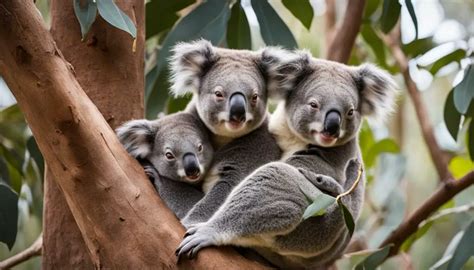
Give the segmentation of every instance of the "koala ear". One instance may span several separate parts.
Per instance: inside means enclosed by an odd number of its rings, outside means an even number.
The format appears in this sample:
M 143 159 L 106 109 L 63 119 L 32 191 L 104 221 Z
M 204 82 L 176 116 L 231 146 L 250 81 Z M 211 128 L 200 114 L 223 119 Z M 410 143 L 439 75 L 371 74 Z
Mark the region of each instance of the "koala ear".
M 218 57 L 215 49 L 209 41 L 205 40 L 198 40 L 198 41 L 187 43 L 178 43 L 172 50 L 172 56 L 170 60 L 171 80 L 172 84 L 171 91 L 177 97 L 188 93 L 197 92 L 199 87 L 200 79 L 210 67 L 214 63 L 216 62 Z
M 134 120 L 127 122 L 115 130 L 120 141 L 124 146 L 127 151 L 132 156 L 136 158 L 146 158 L 152 151 L 155 135 L 158 128 L 154 126 L 152 121 L 144 120 Z
M 267 81 L 268 96 L 271 98 L 285 99 L 289 92 L 300 82 L 304 75 L 308 73 L 309 69 L 309 63 L 311 56 L 307 51 L 297 51 L 295 52 L 276 47 L 268 47 L 260 50 L 261 64 L 264 75 L 266 75 Z
M 392 112 L 394 107 L 396 94 L 397 94 L 397 86 L 391 75 L 387 72 L 379 68 L 372 64 L 364 64 L 356 68 L 355 77 L 356 84 L 358 88 L 361 99 L 361 104 L 360 106 L 362 115 L 372 117 L 379 120 L 384 120 L 387 115 Z

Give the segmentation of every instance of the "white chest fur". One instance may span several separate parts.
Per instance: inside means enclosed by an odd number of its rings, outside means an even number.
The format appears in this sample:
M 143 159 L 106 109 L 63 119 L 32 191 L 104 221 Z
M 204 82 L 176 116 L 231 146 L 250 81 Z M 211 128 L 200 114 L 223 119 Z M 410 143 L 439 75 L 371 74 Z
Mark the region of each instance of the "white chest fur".
M 302 140 L 293 134 L 288 124 L 286 117 L 285 105 L 282 101 L 277 107 L 273 114 L 271 115 L 269 125 L 269 130 L 275 137 L 279 146 L 283 152 L 281 160 L 285 160 L 289 157 L 295 152 L 303 150 L 307 148 L 307 143 Z

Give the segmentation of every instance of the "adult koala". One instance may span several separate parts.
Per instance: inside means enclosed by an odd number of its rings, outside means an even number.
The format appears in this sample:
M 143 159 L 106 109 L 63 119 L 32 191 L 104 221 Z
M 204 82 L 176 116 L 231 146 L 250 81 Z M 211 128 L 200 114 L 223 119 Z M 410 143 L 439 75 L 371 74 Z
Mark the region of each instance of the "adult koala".
M 216 150 L 212 167 L 203 184 L 203 189 L 206 193 L 205 197 L 193 207 L 186 217 L 182 221 L 183 225 L 187 227 L 192 224 L 207 221 L 223 202 L 232 189 L 249 174 L 262 165 L 280 158 L 281 152 L 272 134 L 268 131 L 267 108 L 267 99 L 271 91 L 273 66 L 281 60 L 278 56 L 270 53 L 266 49 L 256 52 L 241 50 L 235 50 L 213 47 L 209 41 L 200 40 L 195 42 L 178 44 L 174 49 L 171 63 L 172 83 L 171 90 L 177 97 L 192 92 L 193 98 L 185 111 L 196 114 L 213 134 L 213 142 Z
M 259 168 L 239 184 L 228 197 L 225 202 L 208 221 L 191 227 L 177 251 L 177 256 L 194 257 L 201 248 L 212 245 L 233 245 L 253 248 L 272 263 L 281 268 L 296 268 L 325 269 L 342 254 L 350 239 L 341 211 L 337 205 L 330 206 L 323 215 L 303 220 L 303 213 L 310 203 L 322 192 L 336 196 L 349 189 L 355 182 L 361 162 L 361 156 L 357 138 L 363 115 L 381 117 L 390 110 L 395 92 L 394 83 L 390 75 L 372 65 L 364 65 L 357 67 L 350 67 L 342 64 L 311 58 L 307 53 L 298 53 L 297 59 L 278 66 L 276 70 L 276 88 L 280 90 L 282 102 L 272 117 L 270 126 L 288 159 L 283 162 L 273 162 Z M 358 218 L 363 203 L 364 179 L 361 180 L 352 192 L 342 197 L 342 201 L 348 208 L 354 218 Z

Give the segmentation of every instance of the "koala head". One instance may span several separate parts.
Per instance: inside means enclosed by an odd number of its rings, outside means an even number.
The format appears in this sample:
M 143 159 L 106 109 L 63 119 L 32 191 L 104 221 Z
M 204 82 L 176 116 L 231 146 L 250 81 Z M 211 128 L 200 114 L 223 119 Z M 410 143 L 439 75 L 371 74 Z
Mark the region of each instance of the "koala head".
M 291 131 L 304 142 L 325 147 L 331 147 L 345 144 L 356 136 L 361 125 L 362 117 L 367 116 L 382 119 L 391 111 L 396 93 L 396 86 L 391 76 L 386 72 L 371 64 L 364 64 L 357 67 L 353 67 L 330 61 L 316 59 L 303 52 L 297 52 L 297 57 L 276 67 L 274 72 L 276 79 L 276 88 L 284 102 L 284 109 L 287 123 Z
M 157 170 L 159 175 L 173 180 L 196 184 L 202 180 L 205 173 L 211 164 L 213 155 L 213 149 L 206 129 L 199 119 L 188 113 L 179 113 L 166 116 L 153 121 L 145 120 L 133 120 L 124 124 L 116 130 L 119 139 L 126 149 L 133 157 L 145 159 L 152 163 Z
M 220 136 L 235 138 L 245 135 L 259 127 L 263 122 L 266 116 L 266 111 L 269 81 L 268 74 L 274 61 L 265 56 L 265 50 L 254 52 L 242 50 L 233 50 L 214 47 L 209 41 L 200 40 L 195 42 L 179 44 L 174 47 L 171 61 L 172 85 L 171 90 L 177 97 L 189 93 L 193 93 L 195 105 L 200 118 L 213 133 Z

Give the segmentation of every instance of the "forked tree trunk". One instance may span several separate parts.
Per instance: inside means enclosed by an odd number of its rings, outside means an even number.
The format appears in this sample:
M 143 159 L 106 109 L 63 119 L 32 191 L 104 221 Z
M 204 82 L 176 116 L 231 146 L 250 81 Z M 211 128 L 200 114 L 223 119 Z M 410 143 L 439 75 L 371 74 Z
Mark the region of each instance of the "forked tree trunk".
M 132 52 L 132 37 L 125 32 L 110 26 L 98 16 L 85 41 L 81 43 L 81 33 L 78 21 L 73 11 L 73 1 L 53 0 L 51 4 L 52 27 L 51 32 L 58 47 L 63 53 L 64 57 L 74 68 L 76 79 L 113 129 L 126 120 L 144 118 L 144 112 L 143 100 L 144 86 L 144 0 L 115 1 L 131 18 L 136 24 L 138 30 L 137 34 L 136 51 Z M 43 218 L 43 257 L 42 264 L 44 269 L 92 269 L 93 265 L 79 230 L 62 194 L 55 182 L 51 173 L 47 172 L 45 179 L 44 213 Z
M 32 1 L 22 0 L 3 0 L 0 4 L 0 74 L 5 80 L 12 91 L 34 134 L 40 149 L 59 188 L 63 193 L 80 231 L 94 267 L 103 268 L 146 269 L 177 268 L 174 251 L 180 241 L 184 231 L 179 222 L 158 197 L 137 162 L 130 158 L 97 108 L 86 95 L 77 81 L 72 67 L 63 57 L 45 26 Z M 187 261 L 180 265 L 182 268 L 209 269 L 243 269 L 260 268 L 257 264 L 247 261 L 229 250 L 207 249 L 200 253 L 197 260 L 192 262 Z

